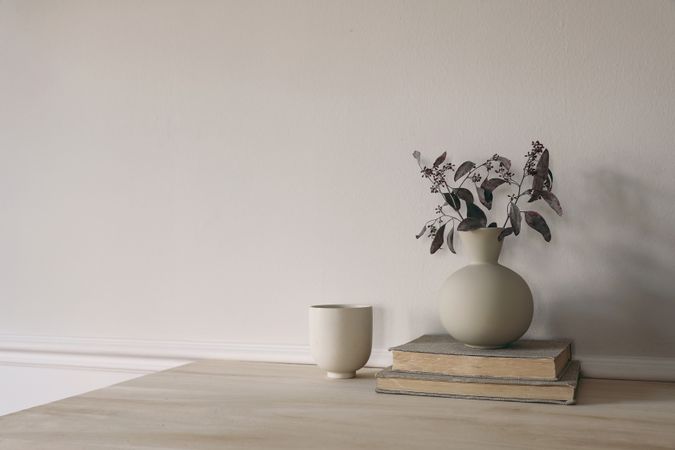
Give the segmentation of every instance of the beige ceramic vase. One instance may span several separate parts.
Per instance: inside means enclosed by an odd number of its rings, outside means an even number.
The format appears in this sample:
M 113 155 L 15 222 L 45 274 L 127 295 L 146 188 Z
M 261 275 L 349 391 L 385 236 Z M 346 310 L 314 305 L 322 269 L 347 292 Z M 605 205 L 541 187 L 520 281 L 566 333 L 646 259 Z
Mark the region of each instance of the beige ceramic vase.
M 440 316 L 442 324 L 452 337 L 469 346 L 483 348 L 501 348 L 520 338 L 529 328 L 533 314 L 533 301 L 531 291 L 522 277 L 510 269 L 497 263 L 503 243 L 497 239 L 502 228 L 483 228 L 475 230 L 459 232 L 464 250 L 470 259 L 470 263 L 452 274 L 444 283 L 440 292 Z

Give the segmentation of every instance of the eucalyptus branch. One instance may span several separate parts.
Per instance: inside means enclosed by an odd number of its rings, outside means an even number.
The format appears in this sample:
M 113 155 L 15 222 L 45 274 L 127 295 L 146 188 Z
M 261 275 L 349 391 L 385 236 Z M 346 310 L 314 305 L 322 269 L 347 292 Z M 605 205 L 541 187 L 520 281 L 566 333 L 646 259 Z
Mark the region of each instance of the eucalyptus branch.
M 485 166 L 487 162 L 481 164 L 476 166 L 467 173 L 464 177 L 464 178 L 458 187 L 459 188 L 461 188 L 463 185 L 475 171 Z
M 524 182 L 526 176 L 526 172 L 524 169 L 521 179 L 520 183 L 515 183 L 518 187 L 518 191 L 515 197 L 511 197 L 511 199 L 507 205 L 507 207 L 506 218 L 502 227 L 503 228 L 505 228 L 509 220 L 510 216 L 509 211 L 510 205 L 517 205 L 517 203 L 520 197 L 525 194 L 521 194 L 522 186 Z
M 454 252 L 455 221 L 459 223 L 456 229 L 462 232 L 469 231 L 488 226 L 488 219 L 495 195 L 494 191 L 504 184 L 517 187 L 517 192 L 513 194 L 514 188 L 508 189 L 507 217 L 498 236 L 500 240 L 511 234 L 519 235 L 522 216 L 527 225 L 541 234 L 546 241 L 550 241 L 551 235 L 547 223 L 540 214 L 532 210 L 520 211 L 517 206 L 521 197 L 531 195 L 534 200 L 543 199 L 558 215 L 562 215 L 562 208 L 556 196 L 552 193 L 553 183 L 553 175 L 549 167 L 549 151 L 538 141 L 533 141 L 531 150 L 527 154 L 520 181 L 514 179 L 514 174 L 511 170 L 511 161 L 505 157 L 495 154 L 483 163 L 477 165 L 471 161 L 465 161 L 455 170 L 454 164 L 447 162 L 445 152 L 435 159 L 432 166 L 425 166 L 421 161 L 421 154 L 417 151 L 412 154 L 417 161 L 423 178 L 427 178 L 431 184 L 431 193 L 440 194 L 445 198 L 443 204 L 436 207 L 437 218 L 425 222 L 423 230 L 417 235 L 418 239 L 427 229 L 433 240 L 430 253 L 434 253 L 446 243 L 449 249 Z M 449 172 L 454 172 L 459 183 L 458 187 L 452 187 L 445 176 Z M 452 223 L 453 229 L 444 237 L 445 225 Z M 461 211 L 463 201 L 466 209 L 466 219 Z M 527 179 L 531 177 L 531 187 L 526 186 Z M 473 187 L 465 188 L 469 179 Z M 451 210 L 444 210 L 447 205 Z
M 460 219 L 454 216 L 449 215 L 445 214 L 443 214 L 443 217 L 445 217 L 449 218 L 448 222 L 445 223 L 449 223 L 451 221 L 458 221 L 460 222 L 464 219 Z

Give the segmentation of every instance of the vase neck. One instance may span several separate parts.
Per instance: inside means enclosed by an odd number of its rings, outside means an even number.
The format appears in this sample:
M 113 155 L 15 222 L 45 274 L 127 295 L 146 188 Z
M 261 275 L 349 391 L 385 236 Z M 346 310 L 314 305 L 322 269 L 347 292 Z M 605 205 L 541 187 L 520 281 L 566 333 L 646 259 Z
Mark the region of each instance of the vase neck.
M 459 232 L 464 247 L 471 264 L 497 264 L 501 252 L 502 242 L 497 239 L 503 228 L 482 228 L 476 230 Z

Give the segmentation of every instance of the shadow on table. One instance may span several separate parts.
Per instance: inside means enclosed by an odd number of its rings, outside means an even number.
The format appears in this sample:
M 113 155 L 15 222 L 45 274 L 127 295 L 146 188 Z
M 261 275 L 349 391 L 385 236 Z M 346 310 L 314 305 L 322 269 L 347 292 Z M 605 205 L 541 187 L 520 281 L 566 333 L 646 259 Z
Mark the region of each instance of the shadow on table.
M 666 402 L 675 403 L 675 383 L 665 382 L 642 381 L 616 380 L 581 378 L 577 394 L 577 405 L 596 405 L 642 403 L 646 402 L 655 403 Z

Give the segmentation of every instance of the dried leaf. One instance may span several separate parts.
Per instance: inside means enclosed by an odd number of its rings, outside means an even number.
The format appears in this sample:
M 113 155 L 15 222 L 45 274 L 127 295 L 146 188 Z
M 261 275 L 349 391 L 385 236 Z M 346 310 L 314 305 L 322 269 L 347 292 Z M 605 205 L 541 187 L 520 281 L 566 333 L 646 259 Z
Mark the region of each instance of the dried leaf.
M 507 170 L 507 171 L 510 170 L 511 166 L 511 161 L 508 159 L 502 156 L 499 156 L 498 154 L 497 158 L 500 162 Z
M 480 221 L 481 227 L 485 227 L 487 223 L 487 219 L 485 213 L 476 204 L 472 203 L 467 203 L 467 214 L 468 218 L 474 218 Z
M 443 196 L 448 204 L 455 210 L 459 210 L 461 206 L 460 200 L 456 194 L 452 192 L 448 193 L 443 193 Z
M 475 166 L 475 164 L 471 161 L 465 161 L 458 167 L 455 173 L 454 178 L 455 181 L 459 180 L 462 177 L 472 170 Z
M 562 208 L 558 199 L 552 192 L 547 191 L 543 191 L 539 193 L 539 194 L 558 215 L 562 216 L 563 213 Z
M 447 236 L 447 244 L 450 251 L 454 254 L 456 254 L 456 252 L 454 248 L 454 224 L 453 222 L 453 226 Z
M 515 203 L 511 203 L 509 211 L 509 219 L 513 229 L 513 231 L 516 236 L 519 235 L 521 227 L 521 218 L 520 211 L 518 207 Z
M 482 188 L 489 191 L 492 191 L 498 187 L 506 182 L 505 180 L 498 178 L 491 178 L 490 180 L 486 179 L 481 185 Z
M 418 151 L 414 151 L 412 154 L 413 156 L 416 160 L 418 164 L 421 164 L 421 153 Z
M 507 236 L 513 233 L 514 231 L 515 230 L 511 227 L 510 227 L 503 229 L 498 236 L 498 240 L 501 241 Z
M 433 254 L 440 249 L 443 244 L 445 235 L 444 236 L 445 224 L 443 224 L 437 231 L 437 232 L 432 242 L 430 250 L 430 253 Z
M 433 167 L 437 167 L 444 162 L 447 156 L 447 152 L 444 152 L 434 161 L 433 166 Z
M 524 213 L 526 222 L 529 226 L 540 233 L 543 237 L 546 242 L 550 242 L 551 238 L 550 230 L 545 220 L 541 215 L 534 211 L 525 211 Z
M 497 223 L 495 222 L 491 222 L 488 226 L 488 228 L 495 228 L 497 227 Z
M 427 225 L 424 225 L 420 232 L 415 236 L 416 238 L 417 239 L 418 239 L 424 235 L 427 229 Z
M 468 217 L 463 220 L 460 223 L 457 228 L 458 231 L 469 231 L 481 228 L 483 227 L 480 220 L 472 217 Z
M 492 206 L 493 196 L 492 192 L 488 190 L 486 190 L 481 187 L 477 186 L 476 188 L 479 200 L 488 210 L 490 210 Z
M 468 189 L 464 188 L 457 188 L 453 189 L 453 191 L 459 198 L 463 200 L 468 204 L 470 203 L 474 203 L 474 198 L 472 194 Z

